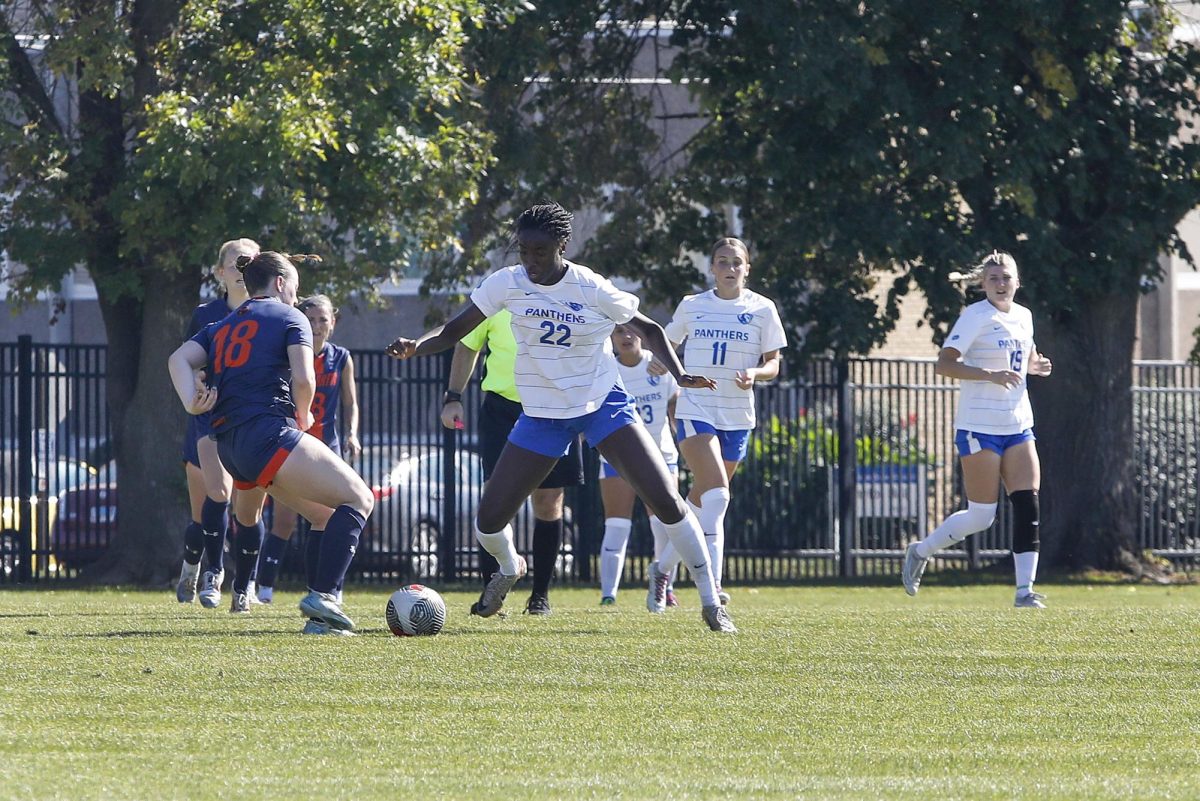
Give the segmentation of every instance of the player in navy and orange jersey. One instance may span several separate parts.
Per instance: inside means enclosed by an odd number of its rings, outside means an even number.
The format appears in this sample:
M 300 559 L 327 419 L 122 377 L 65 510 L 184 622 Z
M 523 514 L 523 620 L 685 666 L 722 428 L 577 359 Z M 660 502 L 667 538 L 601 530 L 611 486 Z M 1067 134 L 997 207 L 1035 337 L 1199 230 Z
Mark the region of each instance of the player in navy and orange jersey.
M 238 259 L 250 299 L 221 322 L 205 328 L 171 355 L 168 365 L 176 392 L 191 415 L 212 411 L 212 429 L 221 459 L 240 491 L 234 514 L 261 506 L 266 492 L 318 523 L 314 509 L 328 509 L 317 568 L 311 590 L 300 603 L 301 612 L 313 619 L 304 629 L 310 633 L 341 633 L 354 628 L 332 594 L 345 575 L 374 502 L 370 489 L 354 471 L 319 439 L 301 433 L 312 425 L 311 403 L 315 392 L 311 326 L 304 314 L 294 308 L 299 281 L 295 266 L 282 254 L 266 251 L 253 258 Z M 239 572 L 233 591 L 244 597 L 248 583 Z M 239 560 L 249 555 L 239 542 Z M 211 374 L 206 384 L 206 364 Z
M 222 466 L 209 430 L 209 414 L 189 416 L 182 451 L 187 479 L 191 509 L 191 521 L 184 534 L 184 559 L 177 587 L 177 601 L 188 604 L 196 597 L 201 557 L 207 553 L 208 569 L 199 594 L 202 606 L 213 608 L 220 603 L 220 589 L 224 576 L 223 561 L 227 514 L 232 490 L 232 479 Z M 185 337 L 192 337 L 207 325 L 222 320 L 247 299 L 247 294 L 235 262 L 239 256 L 255 256 L 260 247 L 251 239 L 235 239 L 222 244 L 212 274 L 222 290 L 222 296 L 195 307 Z
M 313 425 L 307 432 L 321 439 L 335 452 L 353 461 L 362 451 L 358 436 L 358 407 L 353 358 L 347 349 L 328 341 L 336 326 L 337 310 L 327 295 L 314 295 L 299 302 L 297 308 L 305 314 L 312 326 L 316 388 L 312 405 Z M 277 500 L 274 504 L 271 532 L 264 539 L 257 576 L 258 599 L 265 604 L 273 600 L 273 589 L 280 562 L 296 527 L 298 517 L 296 512 Z M 320 545 L 321 530 L 311 529 L 305 541 L 305 562 L 310 583 L 313 576 Z M 344 418 L 346 428 L 346 439 L 343 447 L 339 432 Z

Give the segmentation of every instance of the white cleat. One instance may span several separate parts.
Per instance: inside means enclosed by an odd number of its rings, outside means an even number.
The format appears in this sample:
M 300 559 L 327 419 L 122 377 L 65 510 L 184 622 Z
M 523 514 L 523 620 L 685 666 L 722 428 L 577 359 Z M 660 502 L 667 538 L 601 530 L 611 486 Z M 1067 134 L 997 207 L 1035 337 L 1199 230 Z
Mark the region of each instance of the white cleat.
M 249 603 L 252 605 L 260 605 L 264 602 L 260 599 L 257 586 L 255 581 L 250 581 L 248 584 L 247 592 Z
M 516 575 L 508 575 L 498 571 L 491 576 L 478 601 L 471 605 L 470 614 L 485 617 L 490 617 L 501 611 L 503 604 L 508 593 L 518 580 L 527 573 L 527 563 L 524 557 L 518 556 Z
M 332 594 L 321 593 L 311 590 L 300 602 L 298 607 L 304 616 L 321 620 L 328 624 L 331 628 L 349 630 L 354 628 L 354 623 L 341 609 Z
M 259 604 L 271 604 L 273 601 L 273 587 L 258 586 L 256 590 L 256 597 Z
M 230 614 L 248 614 L 250 611 L 250 594 L 247 592 L 240 592 L 234 591 L 232 594 L 230 610 Z
M 309 619 L 302 630 L 302 634 L 309 635 L 330 635 L 348 637 L 358 636 L 353 632 L 348 630 L 332 628 L 325 621 L 316 619 Z
M 906 593 L 911 596 L 915 596 L 918 592 L 923 574 L 928 563 L 928 559 L 920 556 L 918 552 L 918 543 L 914 542 L 906 548 L 902 571 L 902 580 Z
M 725 607 L 720 605 L 704 606 L 702 612 L 702 618 L 707 626 L 714 632 L 725 633 L 737 633 L 738 631 Z
M 1014 607 L 1021 608 L 1035 608 L 1042 609 L 1047 608 L 1043 602 L 1046 596 L 1040 593 L 1033 592 L 1018 594 L 1015 598 Z
M 646 605 L 649 612 L 657 614 L 665 612 L 667 601 L 666 597 L 671 575 L 662 573 L 658 569 L 658 560 L 651 562 L 648 570 L 649 584 Z
M 221 601 L 221 587 L 224 577 L 224 570 L 214 571 L 210 569 L 203 572 L 200 580 L 199 599 L 202 606 L 211 609 L 218 607 Z
M 195 599 L 200 571 L 200 563 L 190 564 L 184 562 L 181 571 L 176 590 L 178 603 L 190 603 Z

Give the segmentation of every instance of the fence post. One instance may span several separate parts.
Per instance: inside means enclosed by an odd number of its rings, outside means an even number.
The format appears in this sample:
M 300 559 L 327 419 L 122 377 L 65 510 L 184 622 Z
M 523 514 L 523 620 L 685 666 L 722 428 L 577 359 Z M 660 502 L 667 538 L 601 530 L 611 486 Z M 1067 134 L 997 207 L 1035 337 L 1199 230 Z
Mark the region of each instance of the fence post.
M 856 486 L 856 455 L 855 414 L 849 360 L 842 357 L 836 364 L 836 375 L 838 398 L 837 426 L 838 430 L 838 511 L 840 546 L 839 575 L 844 578 L 853 577 L 856 573 L 854 550 L 857 541 Z
M 459 537 L 459 522 L 458 505 L 459 480 L 458 461 L 459 431 L 441 427 L 442 434 L 443 496 L 443 511 L 442 518 L 445 522 L 444 529 L 440 534 L 438 545 L 441 580 L 445 583 L 456 581 L 457 573 L 457 557 Z M 443 370 L 442 385 L 447 387 L 453 350 L 444 352 L 441 361 Z
M 18 559 L 17 582 L 22 583 L 31 581 L 33 548 L 32 537 L 34 508 L 32 502 L 34 494 L 34 476 L 33 375 L 34 371 L 32 337 L 24 335 L 18 338 L 17 371 L 17 486 L 19 515 L 18 534 Z

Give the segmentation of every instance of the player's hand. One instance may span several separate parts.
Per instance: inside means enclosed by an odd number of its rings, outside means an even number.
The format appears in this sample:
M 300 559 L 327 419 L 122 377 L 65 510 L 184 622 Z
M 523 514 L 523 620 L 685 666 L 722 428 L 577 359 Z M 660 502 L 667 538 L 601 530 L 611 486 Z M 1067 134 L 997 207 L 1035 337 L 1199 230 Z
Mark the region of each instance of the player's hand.
M 743 371 L 739 369 L 735 374 L 735 383 L 740 389 L 749 390 L 754 386 L 755 379 L 750 370 Z
M 647 372 L 653 376 L 663 376 L 669 373 L 669 370 L 664 362 L 662 362 L 657 356 L 653 356 L 647 368 Z
M 385 348 L 385 353 L 391 357 L 403 360 L 410 358 L 415 354 L 416 346 L 416 341 L 411 339 L 401 338 L 397 338 Z
M 997 371 L 991 371 L 988 378 L 990 382 L 1004 387 L 1010 389 L 1017 387 L 1022 383 L 1022 379 L 1019 373 L 1011 370 L 999 370 Z
M 314 419 L 312 414 L 311 407 L 301 409 L 297 409 L 296 416 L 297 425 L 300 430 L 306 432 L 311 428 L 314 423 Z
M 699 389 L 708 389 L 712 390 L 716 388 L 716 381 L 710 378 L 699 375 L 682 374 L 678 382 L 679 386 L 686 388 Z
M 1052 369 L 1052 364 L 1050 359 L 1040 353 L 1036 353 L 1030 362 L 1028 370 L 1029 374 L 1043 377 L 1051 375 Z
M 464 416 L 464 409 L 461 401 L 450 401 L 443 404 L 440 415 L 440 419 L 443 426 L 448 429 L 461 430 L 465 427 Z
M 206 375 L 203 370 L 197 370 L 194 375 L 194 392 L 191 401 L 187 407 L 188 414 L 197 415 L 210 411 L 215 405 L 217 398 L 217 390 L 207 386 L 205 379 Z
M 343 455 L 349 461 L 356 460 L 360 455 L 362 451 L 362 446 L 356 434 L 352 433 L 347 436 L 343 448 Z

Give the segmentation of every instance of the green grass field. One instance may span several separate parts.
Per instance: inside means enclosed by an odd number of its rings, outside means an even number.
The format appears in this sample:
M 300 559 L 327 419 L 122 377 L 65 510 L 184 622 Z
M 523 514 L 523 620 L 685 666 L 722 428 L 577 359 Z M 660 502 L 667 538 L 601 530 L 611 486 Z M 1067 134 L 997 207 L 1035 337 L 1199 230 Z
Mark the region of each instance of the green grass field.
M 0 799 L 372 799 L 743 798 L 1200 799 L 1200 587 L 1042 586 L 1053 606 L 1045 611 L 1012 609 L 1010 587 L 928 587 L 914 600 L 897 588 L 731 588 L 738 636 L 718 636 L 701 627 L 694 591 L 683 591 L 684 607 L 655 618 L 644 611 L 638 589 L 625 591 L 617 607 L 599 608 L 594 590 L 556 590 L 553 617 L 479 620 L 465 615 L 472 595 L 450 592 L 447 630 L 433 638 L 394 639 L 382 622 L 386 592 L 351 588 L 346 605 L 363 632 L 358 638 L 302 637 L 293 592 L 243 618 L 178 604 L 165 592 L 49 590 L 0 591 Z M 520 609 L 526 591 L 518 586 L 509 611 Z

